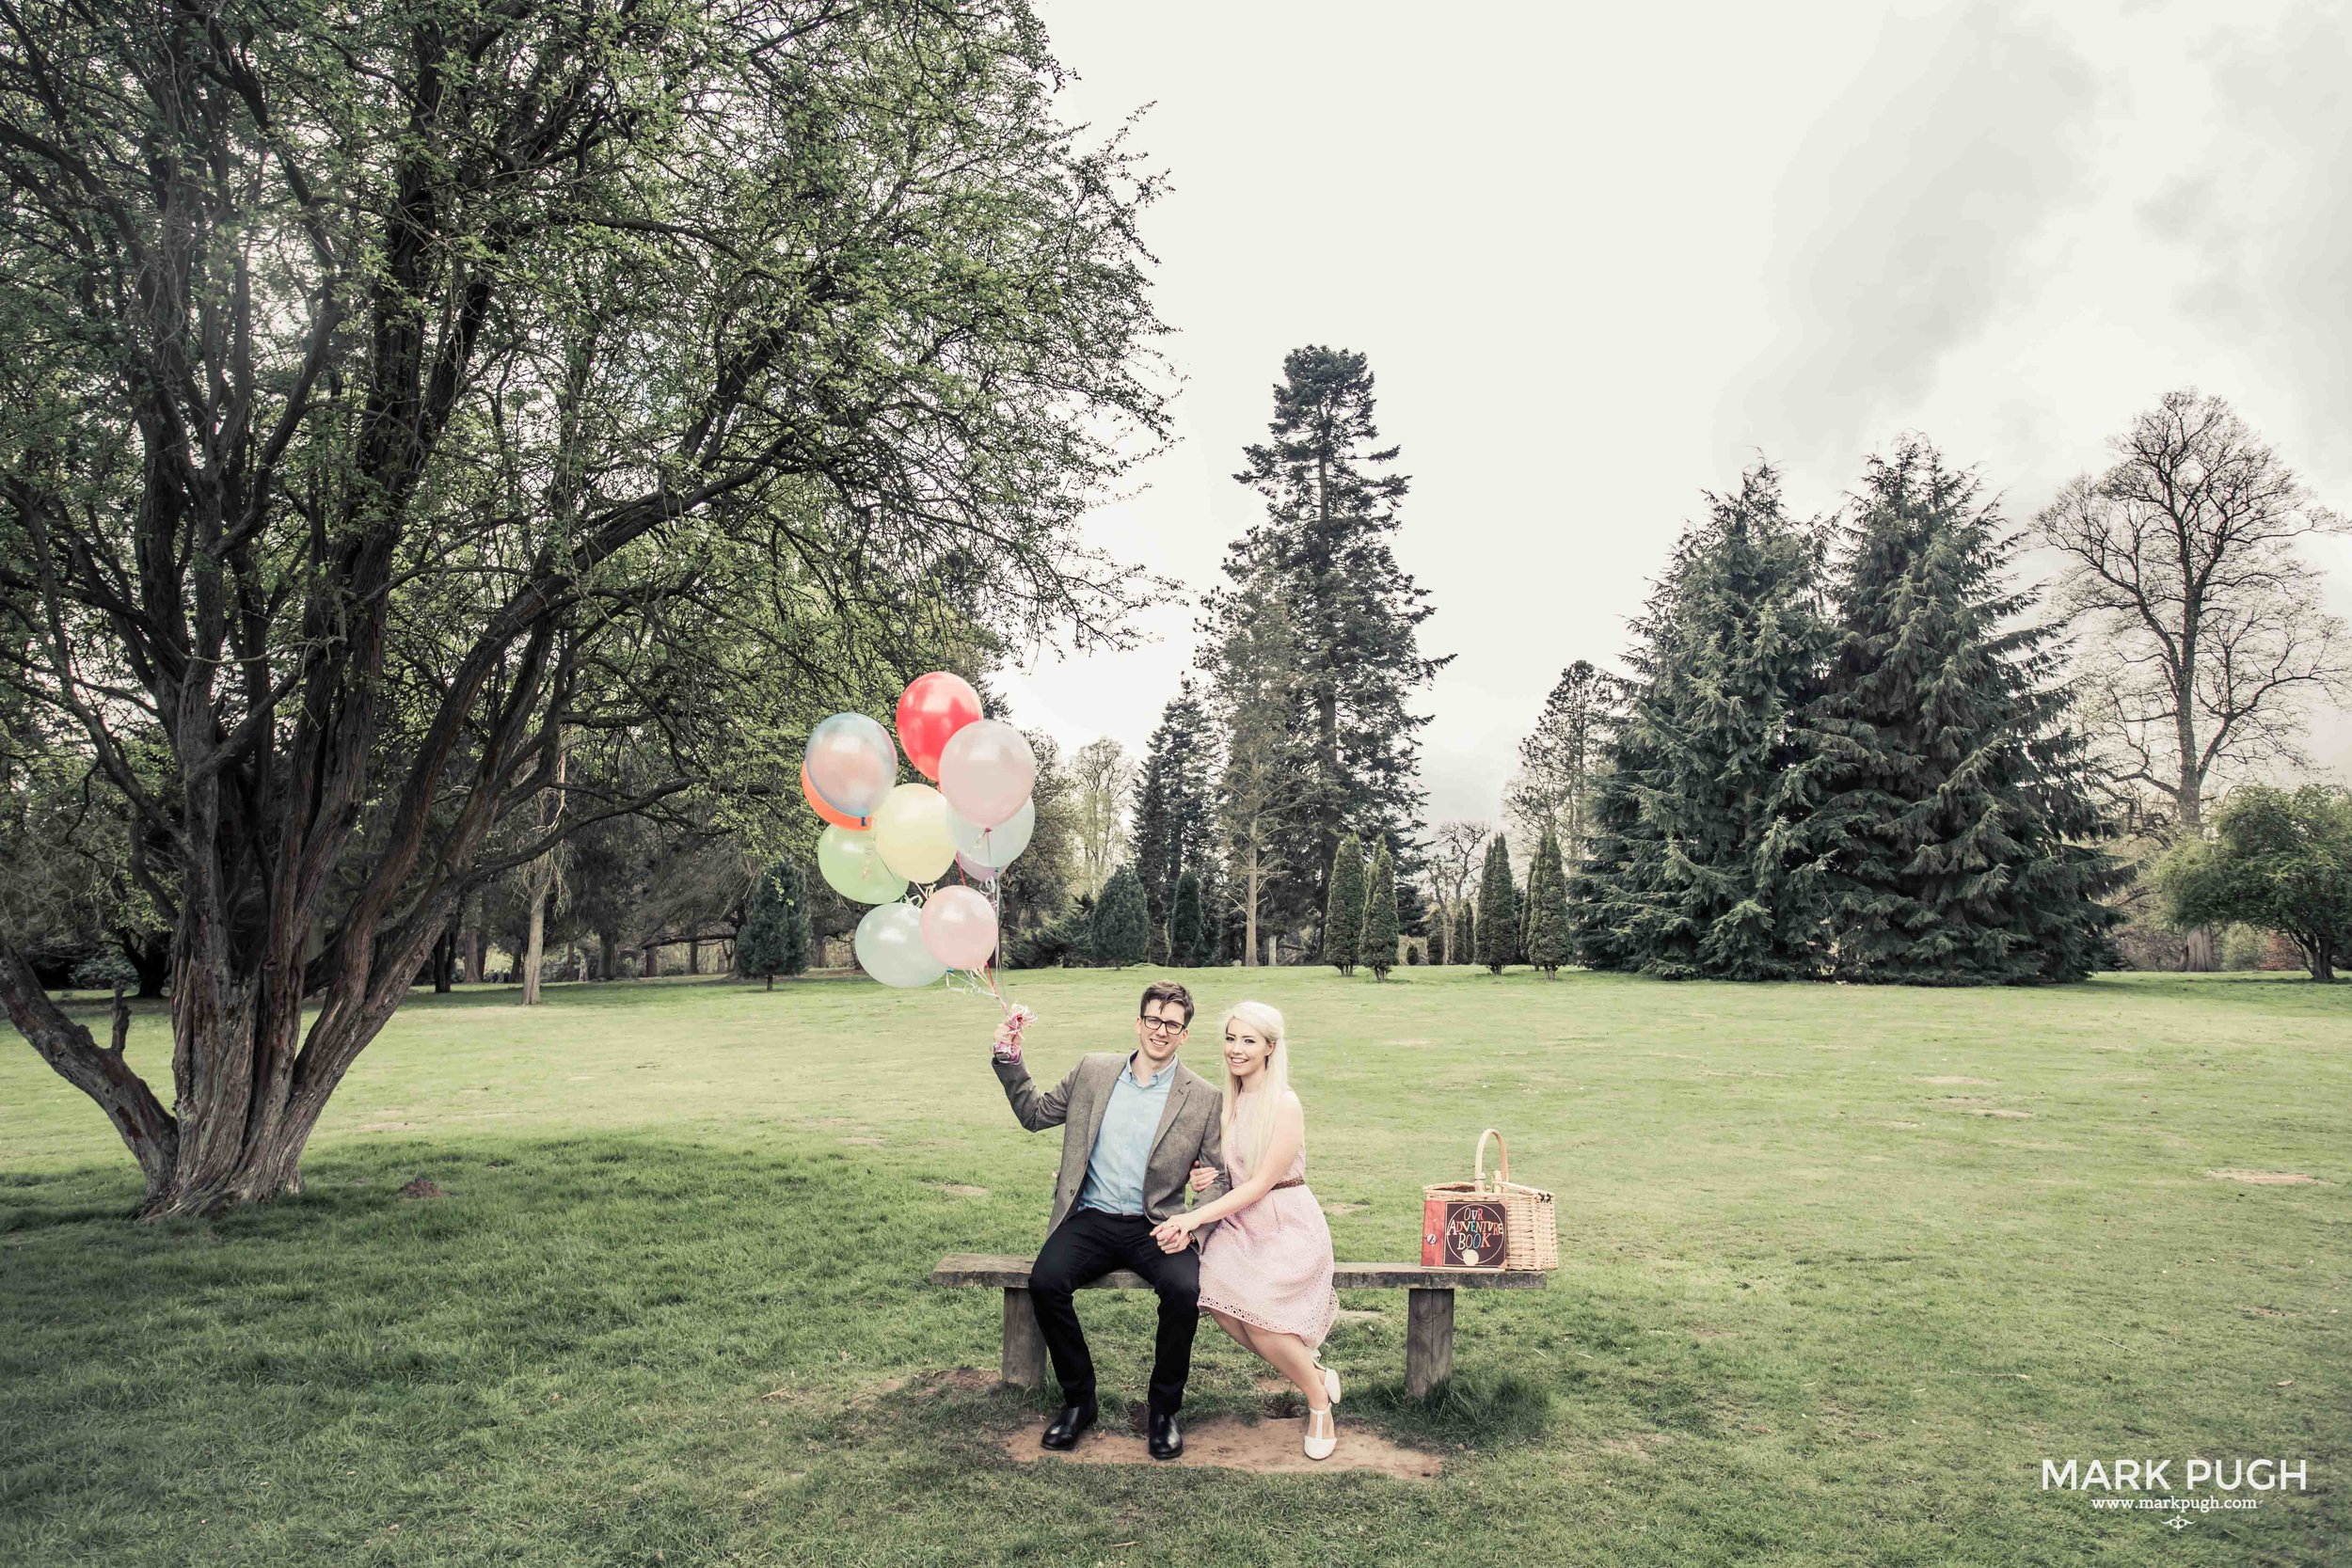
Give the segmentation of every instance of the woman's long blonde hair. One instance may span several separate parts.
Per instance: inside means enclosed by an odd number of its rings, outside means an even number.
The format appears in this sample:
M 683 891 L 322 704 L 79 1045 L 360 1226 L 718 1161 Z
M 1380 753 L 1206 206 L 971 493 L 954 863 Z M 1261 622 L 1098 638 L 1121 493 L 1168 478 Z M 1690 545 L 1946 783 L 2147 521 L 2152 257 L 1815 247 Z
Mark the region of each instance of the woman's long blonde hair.
M 1238 1023 L 1261 1035 L 1271 1049 L 1255 1080 L 1246 1154 L 1248 1168 L 1253 1173 L 1262 1167 L 1273 1131 L 1276 1112 L 1289 1087 L 1289 1059 L 1282 1014 L 1270 1005 L 1246 1000 L 1230 1008 L 1220 1027 L 1220 1051 L 1223 1031 Z M 1230 1069 L 1225 1076 L 1222 1092 L 1221 1138 L 1230 1162 L 1233 1151 L 1242 1147 L 1237 1138 L 1239 1085 Z

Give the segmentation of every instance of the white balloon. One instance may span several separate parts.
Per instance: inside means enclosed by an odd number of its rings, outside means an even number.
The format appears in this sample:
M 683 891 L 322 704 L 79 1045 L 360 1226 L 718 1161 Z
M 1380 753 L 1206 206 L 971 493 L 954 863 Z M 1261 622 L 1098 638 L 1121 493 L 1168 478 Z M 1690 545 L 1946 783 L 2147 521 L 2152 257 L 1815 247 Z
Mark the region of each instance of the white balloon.
M 959 854 L 968 861 L 1002 871 L 1030 844 L 1036 825 L 1036 812 L 1033 800 L 1026 800 L 1010 818 L 997 827 L 982 829 L 950 809 L 949 827 Z
M 882 984 L 902 990 L 927 986 L 944 975 L 947 967 L 932 955 L 923 940 L 921 911 L 904 901 L 875 906 L 860 920 L 852 943 L 859 967 Z

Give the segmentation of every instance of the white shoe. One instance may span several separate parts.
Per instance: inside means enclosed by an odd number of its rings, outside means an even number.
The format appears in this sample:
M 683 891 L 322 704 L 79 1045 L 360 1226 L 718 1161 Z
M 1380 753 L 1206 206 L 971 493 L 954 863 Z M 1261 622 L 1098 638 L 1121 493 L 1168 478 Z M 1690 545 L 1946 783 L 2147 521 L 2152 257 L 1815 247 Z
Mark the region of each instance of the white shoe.
M 1342 1395 L 1341 1380 L 1335 1370 L 1323 1367 L 1318 1361 L 1315 1368 L 1321 1374 L 1324 1386 L 1330 1403 L 1335 1406 L 1341 1401 Z
M 1337 1439 L 1335 1420 L 1329 1405 L 1321 1408 L 1310 1407 L 1307 1418 L 1306 1434 L 1303 1440 L 1303 1452 L 1311 1460 L 1326 1460 L 1335 1451 Z M 1323 1434 L 1318 1434 L 1318 1426 L 1327 1429 Z

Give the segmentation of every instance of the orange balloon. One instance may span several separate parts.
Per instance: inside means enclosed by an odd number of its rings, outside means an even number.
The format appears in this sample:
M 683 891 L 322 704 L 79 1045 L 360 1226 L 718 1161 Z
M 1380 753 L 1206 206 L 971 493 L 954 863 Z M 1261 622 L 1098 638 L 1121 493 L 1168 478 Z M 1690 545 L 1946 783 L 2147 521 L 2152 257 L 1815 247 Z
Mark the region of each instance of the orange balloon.
M 866 831 L 871 827 L 871 817 L 849 816 L 833 808 L 815 790 L 804 762 L 801 769 L 800 780 L 805 799 L 812 809 L 826 822 L 852 831 Z

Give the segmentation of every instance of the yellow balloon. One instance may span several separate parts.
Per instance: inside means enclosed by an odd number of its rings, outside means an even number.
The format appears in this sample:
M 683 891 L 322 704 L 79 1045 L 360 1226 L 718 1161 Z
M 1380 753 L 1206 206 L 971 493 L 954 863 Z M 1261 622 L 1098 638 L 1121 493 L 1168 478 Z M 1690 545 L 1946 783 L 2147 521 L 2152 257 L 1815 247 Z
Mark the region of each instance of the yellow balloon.
M 946 802 L 937 790 L 927 784 L 910 783 L 896 786 L 873 815 L 871 831 L 875 847 L 889 870 L 914 882 L 928 883 L 936 880 L 954 863 L 956 848 Z

